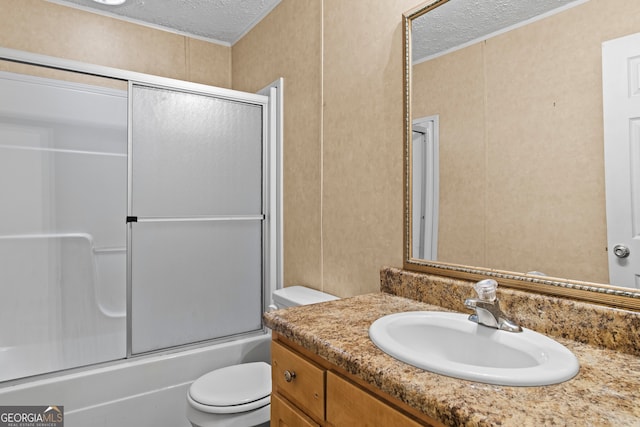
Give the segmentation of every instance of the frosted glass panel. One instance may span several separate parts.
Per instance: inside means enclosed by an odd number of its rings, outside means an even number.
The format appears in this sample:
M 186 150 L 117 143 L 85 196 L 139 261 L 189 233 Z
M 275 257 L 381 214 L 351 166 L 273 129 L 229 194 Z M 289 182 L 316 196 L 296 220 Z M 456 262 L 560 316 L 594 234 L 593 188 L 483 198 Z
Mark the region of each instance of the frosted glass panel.
M 141 217 L 150 216 L 176 217 L 185 216 L 249 214 L 261 214 L 262 203 L 262 106 L 214 98 L 210 96 L 152 88 L 134 85 L 132 95 L 132 117 L 133 123 L 132 146 L 133 172 L 132 181 L 134 214 Z
M 0 73 L 0 240 L 0 318 L 4 327 L 0 328 L 0 381 L 122 358 L 126 356 L 126 252 L 127 128 L 127 93 L 97 87 L 4 73 Z
M 132 254 L 132 307 L 133 353 L 143 352 L 260 329 L 262 308 L 261 221 L 187 221 L 183 222 L 140 222 L 132 224 L 133 235 Z
M 131 224 L 131 309 L 132 353 L 139 353 L 248 332 L 261 329 L 263 275 L 262 258 L 263 203 L 262 196 L 263 131 L 261 106 L 175 90 L 132 85 L 132 197 L 130 213 L 139 219 Z

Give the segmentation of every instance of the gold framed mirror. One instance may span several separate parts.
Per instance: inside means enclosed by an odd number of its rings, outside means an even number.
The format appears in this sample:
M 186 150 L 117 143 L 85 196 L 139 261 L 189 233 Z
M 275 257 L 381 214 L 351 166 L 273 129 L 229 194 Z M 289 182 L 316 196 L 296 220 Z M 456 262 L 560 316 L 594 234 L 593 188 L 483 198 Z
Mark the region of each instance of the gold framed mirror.
M 492 277 L 505 286 L 538 293 L 555 295 L 627 309 L 640 310 L 640 288 L 608 283 L 610 255 L 607 240 L 603 137 L 601 43 L 640 31 L 640 25 L 632 18 L 640 13 L 638 2 L 622 0 L 566 0 L 561 8 L 554 7 L 524 18 L 457 45 L 440 47 L 438 52 L 428 51 L 426 59 L 415 60 L 414 53 L 419 47 L 413 33 L 426 27 L 464 32 L 469 23 L 451 22 L 455 13 L 447 13 L 445 7 L 469 4 L 461 15 L 472 15 L 479 3 L 472 0 L 431 0 L 403 14 L 404 90 L 404 269 L 470 280 Z M 423 159 L 434 155 L 414 152 L 414 138 L 422 132 L 440 138 L 435 154 L 435 184 L 431 183 Z M 430 201 L 418 203 L 413 189 L 427 182 L 433 189 Z M 484 1 L 501 5 L 500 16 L 510 14 L 503 2 Z M 436 36 L 426 36 L 420 43 L 437 44 Z M 415 243 L 432 229 L 426 245 Z M 490 20 L 497 21 L 495 11 L 484 12 Z M 435 214 L 425 220 L 425 204 Z M 415 162 L 420 158 L 420 172 Z

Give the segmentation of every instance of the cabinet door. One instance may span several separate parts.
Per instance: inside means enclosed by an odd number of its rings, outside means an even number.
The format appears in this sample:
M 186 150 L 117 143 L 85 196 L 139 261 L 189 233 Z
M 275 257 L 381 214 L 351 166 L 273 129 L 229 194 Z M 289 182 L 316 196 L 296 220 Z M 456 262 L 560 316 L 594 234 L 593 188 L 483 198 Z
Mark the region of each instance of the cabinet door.
M 319 427 L 319 425 L 315 423 L 308 417 L 294 407 L 289 404 L 282 398 L 275 394 L 271 396 L 271 427 Z
M 365 391 L 329 371 L 327 377 L 327 421 L 337 427 L 350 426 L 385 427 L 393 426 L 416 427 L 424 425 L 417 422 Z
M 303 411 L 318 420 L 324 420 L 325 406 L 325 370 L 276 342 L 272 342 L 272 381 L 274 392 L 279 393 Z

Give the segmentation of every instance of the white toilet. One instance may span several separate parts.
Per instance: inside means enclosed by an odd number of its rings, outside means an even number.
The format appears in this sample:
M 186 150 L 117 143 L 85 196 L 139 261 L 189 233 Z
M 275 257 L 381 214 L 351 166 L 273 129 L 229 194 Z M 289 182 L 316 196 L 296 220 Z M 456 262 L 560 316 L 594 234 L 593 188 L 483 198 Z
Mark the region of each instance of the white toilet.
M 197 379 L 190 387 L 187 394 L 187 417 L 193 427 L 240 427 L 269 426 L 270 415 L 271 369 L 270 365 L 264 362 L 256 362 L 229 366 L 208 373 Z M 276 309 L 318 303 L 338 299 L 338 297 L 301 286 L 293 286 L 273 291 L 273 304 L 270 308 Z

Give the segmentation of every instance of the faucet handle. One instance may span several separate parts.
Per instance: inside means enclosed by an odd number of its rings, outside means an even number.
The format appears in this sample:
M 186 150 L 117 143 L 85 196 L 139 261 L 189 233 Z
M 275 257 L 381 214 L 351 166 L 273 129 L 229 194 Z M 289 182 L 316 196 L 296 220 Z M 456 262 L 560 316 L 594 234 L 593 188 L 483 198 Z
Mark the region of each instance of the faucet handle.
M 491 279 L 486 279 L 475 283 L 474 288 L 478 295 L 479 300 L 488 302 L 492 302 L 496 300 L 496 291 L 498 284 L 495 280 Z

